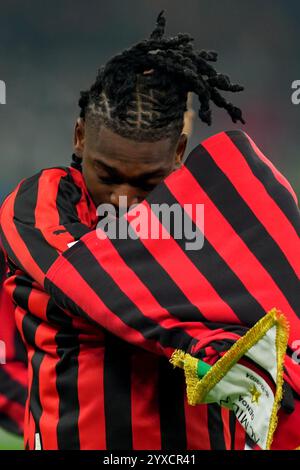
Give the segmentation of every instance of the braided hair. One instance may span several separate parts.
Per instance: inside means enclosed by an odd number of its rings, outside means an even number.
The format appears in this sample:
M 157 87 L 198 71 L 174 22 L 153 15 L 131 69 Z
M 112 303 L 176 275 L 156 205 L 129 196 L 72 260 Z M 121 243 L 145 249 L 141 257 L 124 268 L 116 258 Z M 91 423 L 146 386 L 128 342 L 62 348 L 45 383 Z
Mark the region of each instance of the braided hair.
M 198 96 L 200 106 L 198 115 L 202 121 L 210 125 L 212 121 L 211 101 L 217 106 L 226 110 L 235 124 L 238 120 L 245 124 L 241 110 L 225 99 L 221 94 L 219 90 L 235 92 L 243 91 L 243 86 L 232 84 L 228 76 L 218 73 L 210 63 L 217 61 L 217 53 L 213 51 L 195 50 L 192 37 L 188 34 L 179 33 L 176 37 L 164 38 L 166 20 L 162 10 L 157 19 L 157 24 L 149 39 L 143 40 L 132 47 L 115 56 L 99 69 L 95 82 L 88 91 L 82 91 L 79 101 L 80 110 L 80 117 L 96 128 L 101 123 L 111 130 L 124 137 L 139 141 L 154 141 L 169 137 L 177 141 L 183 127 L 184 115 L 187 105 L 187 96 L 190 91 Z

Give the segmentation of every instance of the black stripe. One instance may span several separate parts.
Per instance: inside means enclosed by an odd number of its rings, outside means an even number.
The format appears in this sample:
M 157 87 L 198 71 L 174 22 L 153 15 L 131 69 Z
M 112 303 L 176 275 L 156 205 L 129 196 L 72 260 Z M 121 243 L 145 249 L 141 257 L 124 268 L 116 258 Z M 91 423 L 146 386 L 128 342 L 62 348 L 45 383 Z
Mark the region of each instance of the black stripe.
M 50 299 L 47 305 L 47 309 L 46 313 L 49 323 L 57 326 L 58 331 L 55 337 L 55 341 L 57 346 L 56 350 L 59 360 L 56 365 L 56 385 L 59 398 L 59 419 L 57 429 L 58 450 L 80 450 L 80 442 L 78 422 L 80 406 L 78 392 L 78 383 L 79 367 L 78 358 L 80 350 L 79 332 L 72 326 L 72 318 L 67 315 Z
M 59 223 L 65 227 L 68 233 L 70 233 L 73 238 L 77 240 L 90 231 L 89 227 L 80 222 L 76 208 L 77 204 L 80 202 L 82 194 L 82 190 L 76 185 L 70 173 L 70 169 L 67 169 L 68 172 L 66 176 L 62 177 L 60 180 L 56 201 L 56 204 L 59 215 Z
M 159 399 L 160 421 L 161 433 L 161 449 L 167 451 L 175 451 L 187 449 L 187 444 L 185 418 L 184 400 L 185 394 L 185 383 L 183 371 L 179 369 L 173 369 L 166 358 L 159 358 L 159 383 L 158 387 Z
M 22 386 L 18 380 L 15 380 L 11 375 L 7 373 L 4 366 L 0 366 L 0 395 L 4 396 L 9 400 L 17 403 L 24 407 L 26 400 L 27 396 L 27 392 L 26 388 Z
M 192 341 L 194 345 L 195 340 L 180 328 L 165 329 L 150 318 L 144 316 L 136 306 L 123 292 L 106 272 L 85 245 L 80 240 L 74 247 L 75 251 L 71 249 L 64 255 L 105 305 L 121 319 L 123 323 L 140 332 L 145 338 L 157 341 L 164 347 L 180 348 L 187 351 Z M 50 282 L 46 278 L 45 288 L 56 303 L 62 307 L 78 314 L 82 314 L 82 310 L 77 308 L 74 302 L 66 296 Z M 76 297 L 76 288 L 73 295 Z M 86 312 L 84 316 L 89 318 Z
M 221 407 L 217 404 L 213 403 L 207 405 L 207 411 L 208 427 L 211 449 L 212 450 L 226 450 L 224 435 L 224 427 L 221 412 Z
M 40 230 L 35 227 L 35 210 L 37 202 L 39 188 L 38 186 L 42 171 L 24 181 L 20 187 L 16 196 L 14 207 L 14 222 L 17 230 L 34 260 L 43 272 L 46 272 L 58 257 L 57 251 L 48 244 Z M 18 264 L 21 267 L 18 259 Z
M 132 349 L 129 345 L 106 332 L 105 337 L 104 375 L 104 400 L 105 412 L 106 434 L 106 442 L 107 450 L 129 450 L 133 449 L 132 427 L 131 416 L 131 359 Z
M 288 189 L 278 181 L 270 167 L 261 160 L 254 150 L 247 137 L 243 132 L 236 130 L 225 132 L 241 153 L 250 167 L 253 173 L 262 183 L 268 193 L 289 220 L 295 229 L 298 235 L 300 236 L 300 225 L 299 210 L 292 195 Z
M 219 169 L 210 155 L 203 147 L 198 146 L 187 160 L 187 167 L 238 235 L 245 243 L 249 249 L 271 276 L 282 292 L 298 316 L 300 315 L 300 297 L 295 294 L 299 291 L 299 281 L 283 253 L 272 237 L 258 220 L 252 211 L 244 201 L 223 172 Z
M 174 239 L 185 254 L 194 265 L 214 288 L 224 302 L 228 304 L 243 324 L 252 325 L 258 321 L 266 313 L 261 306 L 245 287 L 236 274 L 230 268 L 206 238 L 205 237 L 203 248 L 196 250 L 186 250 L 186 244 L 192 242 L 186 236 L 185 230 L 182 230 L 182 237 Z M 165 185 L 161 185 L 159 191 L 153 193 L 150 198 L 150 204 L 159 204 L 163 202 L 169 206 L 179 203 Z M 245 329 L 237 325 L 224 325 L 224 323 L 216 323 L 215 326 L 210 322 L 205 321 L 208 327 L 221 328 L 242 335 L 245 333 Z M 183 211 L 185 220 L 187 226 L 192 228 L 192 233 L 196 234 L 200 238 L 200 233 L 199 229 L 185 211 Z M 167 220 L 163 219 L 161 221 L 166 230 L 170 231 L 171 236 L 174 238 L 176 233 L 173 221 L 168 225 Z M 158 216 L 155 206 L 152 206 L 154 212 Z

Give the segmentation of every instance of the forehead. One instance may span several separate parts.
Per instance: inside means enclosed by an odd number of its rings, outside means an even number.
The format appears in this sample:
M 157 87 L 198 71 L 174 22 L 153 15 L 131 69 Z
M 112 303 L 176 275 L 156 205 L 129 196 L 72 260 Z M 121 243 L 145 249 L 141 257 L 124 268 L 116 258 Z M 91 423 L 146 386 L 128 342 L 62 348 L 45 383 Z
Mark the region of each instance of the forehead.
M 174 151 L 170 138 L 163 139 L 153 142 L 141 142 L 122 137 L 102 125 L 99 130 L 93 133 L 87 132 L 86 145 L 88 151 L 89 157 L 96 160 L 100 160 L 116 168 L 121 166 L 122 168 L 135 169 L 139 172 L 142 168 L 149 169 L 168 168 L 172 163 Z

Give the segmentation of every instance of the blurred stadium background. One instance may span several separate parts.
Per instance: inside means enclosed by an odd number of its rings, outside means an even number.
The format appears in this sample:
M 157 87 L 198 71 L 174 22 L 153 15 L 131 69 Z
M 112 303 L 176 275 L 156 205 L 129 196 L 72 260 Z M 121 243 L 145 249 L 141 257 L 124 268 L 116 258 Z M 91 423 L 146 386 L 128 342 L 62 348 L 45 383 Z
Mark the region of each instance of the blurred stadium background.
M 230 75 L 232 81 L 244 84 L 246 88 L 244 93 L 233 96 L 234 103 L 243 109 L 247 124 L 244 129 L 289 179 L 299 196 L 300 192 L 300 107 L 291 103 L 291 85 L 294 80 L 300 80 L 299 44 L 300 32 L 300 0 L 225 0 L 143 0 L 85 0 L 53 0 L 47 3 L 36 0 L 0 0 L 0 79 L 7 83 L 7 104 L 0 106 L 0 201 L 22 178 L 30 175 L 44 167 L 68 164 L 72 151 L 73 126 L 78 112 L 77 103 L 80 90 L 88 88 L 94 80 L 97 69 L 113 55 L 149 35 L 155 23 L 156 16 L 163 7 L 167 10 L 167 35 L 173 35 L 182 32 L 188 32 L 194 37 L 197 47 L 205 49 L 213 49 L 219 52 L 218 70 Z M 229 120 L 226 113 L 216 108 L 212 128 L 196 122 L 189 146 L 189 150 L 206 137 L 222 130 L 227 130 L 236 127 Z M 21 442 L 1 432 L 0 437 L 0 448 L 20 448 Z

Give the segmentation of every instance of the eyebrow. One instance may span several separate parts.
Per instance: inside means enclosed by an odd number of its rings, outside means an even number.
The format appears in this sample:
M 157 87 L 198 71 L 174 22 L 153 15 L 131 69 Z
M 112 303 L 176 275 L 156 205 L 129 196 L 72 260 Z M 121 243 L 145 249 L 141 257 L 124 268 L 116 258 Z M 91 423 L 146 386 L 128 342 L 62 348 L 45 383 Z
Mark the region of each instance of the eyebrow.
M 111 178 L 115 178 L 117 180 L 121 182 L 129 182 L 134 185 L 134 183 L 140 183 L 152 178 L 163 176 L 166 176 L 166 172 L 164 170 L 160 169 L 155 170 L 150 172 L 144 173 L 138 176 L 132 178 L 128 178 L 126 177 L 120 172 L 115 168 L 108 165 L 102 161 L 94 158 L 94 162 L 98 165 L 97 166 L 101 167 L 109 174 Z

